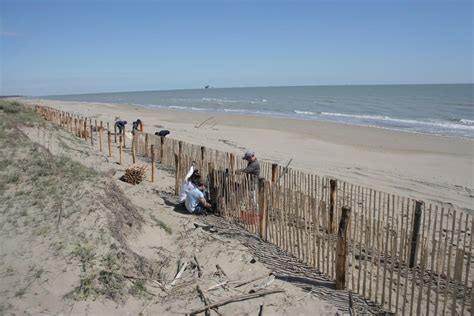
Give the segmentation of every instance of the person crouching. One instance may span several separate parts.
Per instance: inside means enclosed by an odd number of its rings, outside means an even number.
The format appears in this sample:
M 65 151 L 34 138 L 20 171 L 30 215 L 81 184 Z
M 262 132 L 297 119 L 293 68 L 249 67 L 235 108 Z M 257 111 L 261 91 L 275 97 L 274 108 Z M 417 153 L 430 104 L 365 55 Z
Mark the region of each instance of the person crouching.
M 207 202 L 205 195 L 206 186 L 203 181 L 199 179 L 196 184 L 196 187 L 189 192 L 186 196 L 185 205 L 187 210 L 191 213 L 197 215 L 206 215 L 207 211 L 211 209 L 211 204 Z
M 182 183 L 180 192 L 179 197 L 179 203 L 183 204 L 183 207 L 186 199 L 187 194 L 196 187 L 196 185 L 197 181 L 201 179 L 199 170 L 198 169 L 194 169 L 195 164 L 194 160 L 191 166 Z

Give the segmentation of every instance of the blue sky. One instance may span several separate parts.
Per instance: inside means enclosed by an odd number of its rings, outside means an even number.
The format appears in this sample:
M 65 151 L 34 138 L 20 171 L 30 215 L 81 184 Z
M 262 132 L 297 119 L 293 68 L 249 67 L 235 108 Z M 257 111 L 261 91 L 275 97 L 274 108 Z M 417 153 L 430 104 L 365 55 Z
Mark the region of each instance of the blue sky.
M 200 88 L 207 84 L 217 87 L 296 85 L 435 83 L 460 83 L 473 82 L 473 6 L 471 1 L 442 0 L 314 1 L 132 1 L 52 1 L 0 0 L 0 94 L 17 94 L 36 95 L 193 88 Z

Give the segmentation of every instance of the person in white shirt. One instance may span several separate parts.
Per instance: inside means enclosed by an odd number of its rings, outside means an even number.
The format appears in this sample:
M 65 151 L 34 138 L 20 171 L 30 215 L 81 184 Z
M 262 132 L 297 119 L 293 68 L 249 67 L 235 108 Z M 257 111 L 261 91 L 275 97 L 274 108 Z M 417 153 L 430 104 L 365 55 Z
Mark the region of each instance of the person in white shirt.
M 183 180 L 179 196 L 179 201 L 180 203 L 184 203 L 186 199 L 186 195 L 197 186 L 195 186 L 196 181 L 200 178 L 200 175 L 199 170 L 195 169 L 194 170 L 194 166 L 195 162 L 193 162 L 188 172 Z
M 197 215 L 206 215 L 208 210 L 211 208 L 211 204 L 207 202 L 205 194 L 206 186 L 199 178 L 195 188 L 188 193 L 186 197 L 185 204 L 186 209 L 191 213 Z

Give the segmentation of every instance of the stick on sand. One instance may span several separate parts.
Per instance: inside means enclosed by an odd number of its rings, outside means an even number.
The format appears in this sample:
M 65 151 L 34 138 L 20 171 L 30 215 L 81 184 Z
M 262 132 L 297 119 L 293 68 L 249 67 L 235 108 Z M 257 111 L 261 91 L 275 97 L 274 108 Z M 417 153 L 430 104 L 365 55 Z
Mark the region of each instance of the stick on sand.
M 278 293 L 282 293 L 286 291 L 282 289 L 274 289 L 276 290 L 271 290 L 261 291 L 254 293 L 230 298 L 214 303 L 198 309 L 196 309 L 190 312 L 189 315 L 194 315 L 213 308 L 216 307 L 225 305 L 233 302 L 237 302 L 251 299 L 263 296 Z

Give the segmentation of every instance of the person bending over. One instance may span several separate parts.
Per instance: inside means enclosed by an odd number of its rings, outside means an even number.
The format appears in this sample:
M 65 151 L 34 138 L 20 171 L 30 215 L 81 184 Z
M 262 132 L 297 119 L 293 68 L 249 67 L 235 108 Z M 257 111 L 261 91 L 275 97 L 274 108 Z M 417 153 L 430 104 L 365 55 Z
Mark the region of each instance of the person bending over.
M 205 195 L 206 186 L 202 180 L 199 180 L 197 183 L 195 188 L 189 192 L 186 196 L 185 204 L 186 208 L 190 213 L 198 215 L 206 215 L 208 210 L 211 208 L 211 204 L 207 202 Z
M 196 187 L 195 184 L 199 179 L 200 181 L 200 173 L 198 169 L 194 169 L 195 162 L 193 161 L 191 166 L 183 181 L 180 192 L 179 197 L 179 201 L 180 203 L 184 203 L 186 199 L 187 194 Z
M 117 120 L 115 123 L 115 125 L 118 129 L 119 130 L 119 134 L 122 134 L 123 130 L 124 130 L 125 126 L 127 123 L 127 121 L 121 120 Z

